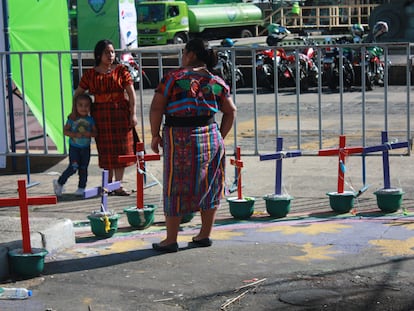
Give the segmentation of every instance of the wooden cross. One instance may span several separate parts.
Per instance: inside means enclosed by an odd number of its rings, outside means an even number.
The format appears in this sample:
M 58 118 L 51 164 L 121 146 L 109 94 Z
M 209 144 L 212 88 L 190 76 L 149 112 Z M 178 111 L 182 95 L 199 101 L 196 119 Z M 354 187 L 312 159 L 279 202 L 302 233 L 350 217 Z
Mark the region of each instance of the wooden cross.
M 276 166 L 275 189 L 275 194 L 277 195 L 281 195 L 282 193 L 282 159 L 285 158 L 297 157 L 302 155 L 300 150 L 288 151 L 282 151 L 283 147 L 283 138 L 279 137 L 278 137 L 276 141 L 276 153 L 270 154 L 260 155 L 260 161 L 271 160 L 275 159 L 276 161 L 277 159 Z
M 121 187 L 121 183 L 120 181 L 116 181 L 111 183 L 108 182 L 108 177 L 109 173 L 108 170 L 103 170 L 102 175 L 102 186 L 88 189 L 85 190 L 84 194 L 84 198 L 88 198 L 100 195 L 101 197 L 101 211 L 104 212 L 108 212 L 107 203 L 108 197 L 108 193 L 115 190 L 120 188 Z
M 335 149 L 329 149 L 319 150 L 318 156 L 326 156 L 339 155 L 338 160 L 338 178 L 337 193 L 344 193 L 344 186 L 345 164 L 345 158 L 350 154 L 363 153 L 363 147 L 346 147 L 346 135 L 340 135 L 339 142 L 339 148 Z
M 143 196 L 144 188 L 144 182 L 145 162 L 148 161 L 160 160 L 160 154 L 144 154 L 144 143 L 138 141 L 136 151 L 137 149 L 136 155 L 123 155 L 118 157 L 119 162 L 132 162 L 130 161 L 136 162 L 137 172 L 136 180 L 137 192 L 137 209 L 144 209 L 144 200 Z
M 20 206 L 20 214 L 22 235 L 23 253 L 28 254 L 32 253 L 30 237 L 29 217 L 28 210 L 28 205 L 33 205 L 56 204 L 57 200 L 56 196 L 47 196 L 35 197 L 27 198 L 27 189 L 25 180 L 18 180 L 18 188 L 19 198 L 4 198 L 0 199 L 0 207 L 13 206 Z
M 408 148 L 409 146 L 408 142 L 388 143 L 388 135 L 387 131 L 381 131 L 381 138 L 382 144 L 380 145 L 368 147 L 364 148 L 364 154 L 375 152 L 382 151 L 383 167 L 383 171 L 384 189 L 390 189 L 391 187 L 390 179 L 389 156 L 389 150 L 393 149 L 404 148 Z
M 241 169 L 243 166 L 243 161 L 241 161 L 241 151 L 240 147 L 237 147 L 236 150 L 236 159 L 230 159 L 230 164 L 235 166 L 237 171 L 237 182 L 238 198 L 239 200 L 243 198 L 242 195 L 242 190 L 241 173 Z

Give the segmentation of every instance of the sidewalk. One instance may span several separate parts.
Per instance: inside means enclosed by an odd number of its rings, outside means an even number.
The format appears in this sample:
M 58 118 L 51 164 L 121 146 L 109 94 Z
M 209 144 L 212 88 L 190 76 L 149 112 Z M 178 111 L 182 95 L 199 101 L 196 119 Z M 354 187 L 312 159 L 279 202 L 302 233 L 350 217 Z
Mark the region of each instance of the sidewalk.
M 255 212 L 249 220 L 236 220 L 231 216 L 227 202 L 223 200 L 212 236 L 214 243 L 212 247 L 204 249 L 193 249 L 187 245 L 199 228 L 200 220 L 198 215 L 182 226 L 179 239 L 180 251 L 175 254 L 159 254 L 151 250 L 151 243 L 161 240 L 165 233 L 162 211 L 161 187 L 157 185 L 144 189 L 145 204 L 157 204 L 154 224 L 143 231 L 131 227 L 122 211 L 125 207 L 136 206 L 136 194 L 126 197 L 108 197 L 108 207 L 121 214 L 117 233 L 109 239 L 98 239 L 91 233 L 87 215 L 100 207 L 100 197 L 83 200 L 69 194 L 64 195 L 56 205 L 30 206 L 29 213 L 33 247 L 46 247 L 49 252 L 42 277 L 10 283 L 5 279 L 4 286 L 28 287 L 34 290 L 34 296 L 25 301 L 0 301 L 1 310 L 89 310 L 156 310 L 318 310 L 325 305 L 324 310 L 361 310 L 365 307 L 373 310 L 414 310 L 411 297 L 414 292 L 412 277 L 414 252 L 413 229 L 414 187 L 413 162 L 411 157 L 390 157 L 391 185 L 405 190 L 401 211 L 384 215 L 377 207 L 374 191 L 383 187 L 382 157 L 366 157 L 366 184 L 370 186 L 355 202 L 355 213 L 336 215 L 330 207 L 327 192 L 337 191 L 337 157 L 301 157 L 283 160 L 282 190 L 293 196 L 290 213 L 285 218 L 275 219 L 268 217 L 262 196 L 275 192 L 275 161 L 260 161 L 258 156 L 241 157 L 244 164 L 242 171 L 243 196 L 255 197 Z M 0 258 L 7 259 L 5 248 L 18 245 L 21 240 L 19 207 L 1 207 L 0 212 Z M 31 181 L 38 184 L 28 188 L 28 197 L 53 195 L 52 181 L 68 165 L 65 159 L 44 172 L 31 174 Z M 361 157 L 351 157 L 346 160 L 345 191 L 363 187 Z M 0 178 L 0 198 L 16 197 L 17 179 L 26 179 L 26 175 L 5 175 Z M 162 178 L 161 161 L 147 162 L 147 184 Z M 88 188 L 101 185 L 101 175 L 96 158 L 92 158 L 89 174 Z M 124 183 L 128 189 L 135 189 L 136 168 L 127 168 Z M 235 172 L 227 158 L 227 184 L 232 185 Z M 68 193 L 76 190 L 77 176 L 70 178 L 66 188 Z M 227 196 L 238 196 L 236 191 Z M 234 290 L 245 285 L 244 289 Z

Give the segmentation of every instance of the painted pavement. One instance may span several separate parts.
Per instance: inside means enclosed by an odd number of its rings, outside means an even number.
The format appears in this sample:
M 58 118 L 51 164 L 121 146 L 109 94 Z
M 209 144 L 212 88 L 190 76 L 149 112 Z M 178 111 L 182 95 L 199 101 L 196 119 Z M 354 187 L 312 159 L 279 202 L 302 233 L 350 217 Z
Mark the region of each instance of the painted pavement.
M 217 219 L 211 238 L 214 240 L 214 246 L 225 248 L 229 243 L 233 246 L 252 244 L 260 244 L 272 247 L 282 244 L 296 248 L 300 250 L 300 254 L 290 257 L 290 259 L 300 262 L 325 261 L 335 260 L 342 256 L 355 255 L 367 250 L 377 253 L 385 258 L 394 258 L 414 255 L 414 214 L 400 211 L 389 215 L 378 215 L 374 217 L 364 217 L 350 214 L 338 215 L 325 218 L 290 216 L 280 219 L 271 219 L 254 215 L 250 220 L 238 220 L 230 218 Z M 120 227 L 115 235 L 106 239 L 97 239 L 83 222 L 75 223 L 77 241 L 76 246 L 58 254 L 53 259 L 64 259 L 70 257 L 84 257 L 105 255 L 137 250 L 150 249 L 153 242 L 157 242 L 165 236 L 165 228 L 162 222 L 156 223 L 144 230 L 137 230 L 127 225 Z M 192 237 L 198 231 L 199 225 L 196 220 L 188 224 L 183 224 L 178 239 L 180 248 L 186 248 Z

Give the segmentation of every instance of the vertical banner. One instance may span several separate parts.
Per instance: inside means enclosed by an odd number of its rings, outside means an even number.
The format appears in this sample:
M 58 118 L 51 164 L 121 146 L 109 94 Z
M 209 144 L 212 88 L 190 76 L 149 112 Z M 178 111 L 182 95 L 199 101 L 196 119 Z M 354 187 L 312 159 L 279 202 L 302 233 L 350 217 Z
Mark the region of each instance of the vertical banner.
M 4 143 L 0 143 L 0 153 L 2 154 L 6 153 L 7 149 L 7 144 L 5 143 L 7 140 L 7 124 L 5 112 L 6 112 L 6 104 L 7 100 L 5 100 L 5 89 L 6 83 L 3 83 L 2 87 L 0 87 L 0 98 L 2 99 L 0 102 L 0 141 Z M 0 31 L 0 51 L 5 51 L 5 44 L 4 31 Z M 1 62 L 0 67 L 3 71 L 0 73 L 2 77 L 6 77 L 6 72 L 5 56 L 0 59 Z M 3 3 L 4 2 L 0 1 L 0 25 L 4 27 L 3 12 Z M 0 168 L 6 168 L 6 156 L 0 154 Z
M 137 21 L 135 4 L 135 0 L 119 0 L 119 18 L 120 40 L 120 49 L 133 48 L 138 48 L 137 41 Z
M 31 111 L 41 126 L 46 129 L 46 133 L 53 141 L 59 152 L 63 153 L 65 141 L 63 133 L 63 125 L 67 114 L 71 111 L 73 87 L 72 80 L 72 63 L 70 51 L 69 24 L 67 1 L 63 0 L 46 1 L 30 0 L 14 0 L 8 2 L 9 16 L 8 24 L 9 30 L 10 52 L 19 52 L 48 51 L 53 53 L 43 53 L 41 58 L 37 53 L 23 53 L 21 59 L 18 54 L 11 54 L 11 69 L 13 81 L 20 93 L 25 95 L 25 100 Z M 54 51 L 62 51 L 61 58 Z

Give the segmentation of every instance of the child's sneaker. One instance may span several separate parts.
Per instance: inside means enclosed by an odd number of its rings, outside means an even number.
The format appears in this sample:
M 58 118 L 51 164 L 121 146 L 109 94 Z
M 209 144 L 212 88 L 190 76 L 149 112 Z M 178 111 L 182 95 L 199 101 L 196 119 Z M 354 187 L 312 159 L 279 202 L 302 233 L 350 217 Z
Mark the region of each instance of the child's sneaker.
M 62 196 L 63 190 L 64 192 L 63 186 L 59 184 L 58 180 L 53 180 L 53 186 L 55 195 L 59 197 Z
M 77 196 L 84 196 L 85 188 L 78 188 L 75 192 L 74 194 Z

